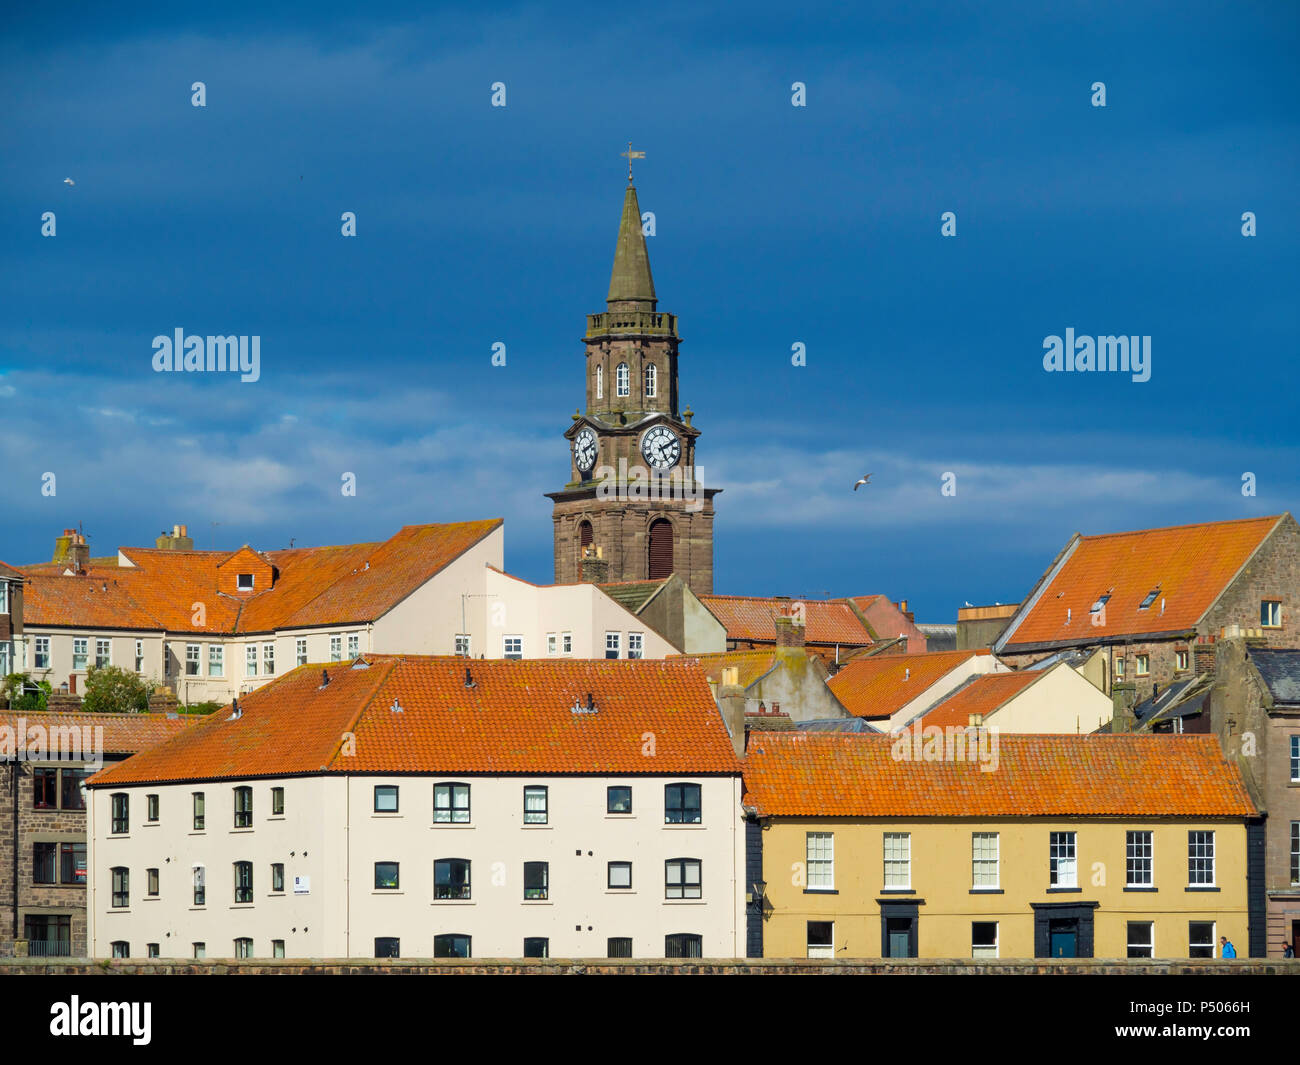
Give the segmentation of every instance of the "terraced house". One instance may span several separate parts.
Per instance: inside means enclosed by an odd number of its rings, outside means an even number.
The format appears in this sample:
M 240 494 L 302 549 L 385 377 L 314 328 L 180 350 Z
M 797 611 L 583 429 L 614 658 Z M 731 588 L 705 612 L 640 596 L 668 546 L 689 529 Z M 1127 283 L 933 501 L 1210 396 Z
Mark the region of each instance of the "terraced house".
M 1125 693 L 1116 703 L 1127 709 L 1152 697 L 1153 691 L 1201 673 L 1195 661 L 1198 647 L 1212 661 L 1214 641 L 1225 635 L 1253 636 L 1274 647 L 1300 647 L 1300 528 L 1290 513 L 1275 516 L 1089 536 L 1075 534 L 1032 589 L 995 643 L 992 650 L 1013 666 L 1029 664 L 1064 650 L 1105 650 L 1102 690 Z
M 350 664 L 302 667 L 256 691 L 173 740 L 90 780 L 91 943 L 94 956 L 233 957 L 735 957 L 741 951 L 744 848 L 738 819 L 741 767 L 702 670 L 685 661 L 468 661 L 457 658 L 364 656 Z
M 87 956 L 87 839 L 84 782 L 103 764 L 113 764 L 188 727 L 190 720 L 158 714 L 91 714 L 44 712 L 18 713 L 0 710 L 0 956 Z
M 235 551 L 195 551 L 183 525 L 159 538 L 156 548 L 121 547 L 115 557 L 91 558 L 83 537 L 69 529 L 59 541 L 59 561 L 27 567 L 26 574 L 26 629 L 18 645 L 23 652 L 19 667 L 75 694 L 83 689 L 89 667 L 112 664 L 164 682 L 184 703 L 225 702 L 307 662 L 345 662 L 371 651 L 449 654 L 493 658 L 660 658 L 683 649 L 595 584 L 536 586 L 503 573 L 504 530 L 498 520 L 405 526 L 384 542 L 260 551 L 246 545 Z M 722 645 L 720 632 L 707 648 Z
M 762 902 L 749 910 L 750 949 L 767 957 L 1000 958 L 1054 957 L 1175 958 L 1215 957 L 1219 937 L 1226 935 L 1244 956 L 1264 954 L 1263 863 L 1247 856 L 1262 857 L 1262 833 L 1241 775 L 1211 736 L 1001 735 L 993 759 L 976 758 L 959 745 L 903 750 L 898 737 L 866 734 L 789 732 L 751 735 L 745 774 L 751 874 L 750 894 Z

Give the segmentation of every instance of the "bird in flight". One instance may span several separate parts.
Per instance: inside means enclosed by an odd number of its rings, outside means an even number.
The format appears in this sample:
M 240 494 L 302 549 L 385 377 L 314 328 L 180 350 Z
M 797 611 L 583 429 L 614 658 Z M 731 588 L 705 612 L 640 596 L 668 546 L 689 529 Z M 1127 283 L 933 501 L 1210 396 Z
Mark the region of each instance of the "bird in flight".
M 64 178 L 64 184 L 70 186 L 76 185 L 72 178 Z
M 855 491 L 863 485 L 868 484 L 872 474 L 868 473 L 854 484 L 853 489 Z

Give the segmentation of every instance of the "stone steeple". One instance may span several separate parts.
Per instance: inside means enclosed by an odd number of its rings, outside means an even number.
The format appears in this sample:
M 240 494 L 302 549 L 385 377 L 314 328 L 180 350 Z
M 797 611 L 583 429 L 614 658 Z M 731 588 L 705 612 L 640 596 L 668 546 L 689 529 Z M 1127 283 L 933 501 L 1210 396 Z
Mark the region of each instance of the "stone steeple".
M 610 310 L 654 310 L 657 303 L 635 187 L 629 182 L 626 191 L 607 303 Z

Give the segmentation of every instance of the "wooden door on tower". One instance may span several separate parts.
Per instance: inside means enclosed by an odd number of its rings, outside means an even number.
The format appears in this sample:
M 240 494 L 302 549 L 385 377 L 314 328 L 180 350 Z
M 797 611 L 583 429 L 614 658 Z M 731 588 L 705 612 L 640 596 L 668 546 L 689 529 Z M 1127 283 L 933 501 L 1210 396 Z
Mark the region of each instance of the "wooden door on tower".
M 650 579 L 666 578 L 673 573 L 674 542 L 674 533 L 671 523 L 665 519 L 658 519 L 652 523 L 649 529 L 649 537 L 648 552 L 649 556 L 648 575 Z

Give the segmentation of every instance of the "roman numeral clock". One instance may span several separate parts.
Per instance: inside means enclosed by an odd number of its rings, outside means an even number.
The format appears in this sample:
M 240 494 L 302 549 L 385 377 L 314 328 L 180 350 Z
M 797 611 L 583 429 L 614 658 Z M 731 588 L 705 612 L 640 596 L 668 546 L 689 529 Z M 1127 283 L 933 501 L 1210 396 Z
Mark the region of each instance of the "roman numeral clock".
M 556 583 L 638 581 L 679 575 L 696 594 L 713 593 L 713 497 L 721 490 L 704 488 L 696 478 L 696 443 L 700 433 L 692 424 L 693 411 L 679 412 L 678 367 L 679 338 L 676 315 L 658 310 L 636 191 L 631 174 L 631 159 L 645 157 L 629 148 L 629 173 L 605 312 L 588 315 L 585 337 L 586 408 L 575 413 L 565 436 L 570 446 L 571 478 L 563 490 L 546 494 L 553 502 Z

